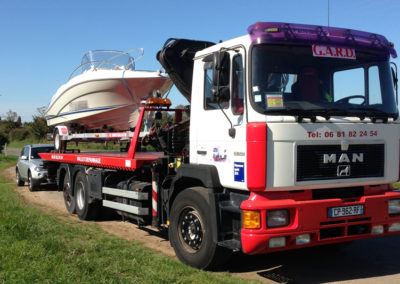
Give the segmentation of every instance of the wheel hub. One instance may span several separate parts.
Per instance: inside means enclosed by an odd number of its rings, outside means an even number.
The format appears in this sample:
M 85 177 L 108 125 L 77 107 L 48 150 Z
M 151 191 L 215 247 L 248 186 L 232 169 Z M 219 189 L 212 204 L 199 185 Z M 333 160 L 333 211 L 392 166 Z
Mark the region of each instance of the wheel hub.
M 85 201 L 85 194 L 83 188 L 84 187 L 81 181 L 77 185 L 77 189 L 76 187 L 77 193 L 76 191 L 77 196 L 76 203 L 79 209 L 83 209 Z
M 202 242 L 203 234 L 201 223 L 198 216 L 197 216 L 196 212 L 191 211 L 186 213 L 182 219 L 181 224 L 181 232 L 183 241 L 192 249 L 194 250 L 198 250 L 199 249 Z

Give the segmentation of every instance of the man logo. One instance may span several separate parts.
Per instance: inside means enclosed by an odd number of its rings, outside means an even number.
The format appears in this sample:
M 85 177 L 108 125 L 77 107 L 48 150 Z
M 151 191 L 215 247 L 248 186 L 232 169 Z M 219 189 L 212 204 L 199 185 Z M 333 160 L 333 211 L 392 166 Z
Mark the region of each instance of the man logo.
M 344 153 L 342 153 L 338 159 L 336 154 L 323 154 L 323 162 L 324 164 L 333 163 L 363 163 L 364 161 L 364 154 L 362 153 L 354 153 L 349 156 L 348 154 Z
M 337 168 L 337 176 L 340 177 L 350 176 L 350 165 L 339 165 Z

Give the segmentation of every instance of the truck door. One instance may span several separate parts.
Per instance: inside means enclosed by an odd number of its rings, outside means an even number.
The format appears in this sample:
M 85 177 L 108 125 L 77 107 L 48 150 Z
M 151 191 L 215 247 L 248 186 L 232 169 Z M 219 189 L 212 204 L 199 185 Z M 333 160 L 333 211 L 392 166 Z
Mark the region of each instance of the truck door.
M 213 83 L 213 73 L 217 72 L 214 67 L 213 56 L 207 56 L 203 61 L 202 70 L 197 70 L 198 74 L 202 71 L 203 80 L 198 80 L 203 83 L 197 88 L 192 88 L 198 92 L 192 99 L 191 132 L 191 163 L 215 165 L 218 171 L 220 180 L 223 186 L 233 188 L 244 189 L 246 184 L 245 169 L 246 141 L 245 114 L 246 110 L 244 101 L 245 87 L 244 57 L 241 52 L 229 51 L 230 69 L 229 83 L 230 99 L 219 104 L 215 96 L 215 90 L 216 86 Z M 231 128 L 234 128 L 234 136 L 232 133 Z

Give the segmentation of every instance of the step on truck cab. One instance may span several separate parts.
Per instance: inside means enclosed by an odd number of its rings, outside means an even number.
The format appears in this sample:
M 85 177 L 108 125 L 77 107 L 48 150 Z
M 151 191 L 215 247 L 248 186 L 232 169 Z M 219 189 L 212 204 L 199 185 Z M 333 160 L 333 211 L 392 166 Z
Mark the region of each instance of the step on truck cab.
M 397 66 L 391 67 L 390 57 L 397 57 L 393 44 L 381 35 L 347 29 L 283 23 L 256 23 L 248 28 L 248 35 L 216 44 L 209 42 L 175 39 L 168 40 L 157 57 L 177 87 L 190 103 L 190 120 L 182 121 L 182 110 L 177 111 L 174 123 L 149 138 L 151 142 L 159 139 L 162 150 L 160 156 L 137 152 L 144 138 L 136 132 L 143 128 L 140 123 L 136 128 L 127 156 L 112 160 L 100 157 L 69 153 L 44 154 L 49 161 L 58 162 L 60 186 L 70 202 L 82 207 L 99 202 L 100 206 L 113 208 L 122 214 L 155 226 L 168 228 L 170 241 L 179 259 L 188 264 L 203 269 L 213 268 L 226 260 L 230 251 L 241 251 L 247 254 L 258 254 L 320 245 L 324 245 L 400 233 L 400 192 L 391 186 L 399 179 L 399 158 L 400 138 L 397 103 Z M 141 121 L 146 110 L 155 113 L 168 110 L 160 104 L 156 107 L 148 105 L 142 109 Z M 82 190 L 85 186 L 89 188 L 88 197 L 82 198 Z M 84 214 L 78 212 L 78 216 L 86 219 Z

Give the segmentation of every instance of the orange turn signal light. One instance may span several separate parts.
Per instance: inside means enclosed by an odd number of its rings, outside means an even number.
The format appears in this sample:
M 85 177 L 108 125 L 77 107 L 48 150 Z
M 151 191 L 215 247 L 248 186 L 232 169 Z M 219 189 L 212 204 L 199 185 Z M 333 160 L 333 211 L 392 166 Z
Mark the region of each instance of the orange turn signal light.
M 258 211 L 249 211 L 246 210 L 242 211 L 242 227 L 245 229 L 257 229 L 261 228 L 261 219 L 260 212 Z

